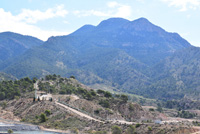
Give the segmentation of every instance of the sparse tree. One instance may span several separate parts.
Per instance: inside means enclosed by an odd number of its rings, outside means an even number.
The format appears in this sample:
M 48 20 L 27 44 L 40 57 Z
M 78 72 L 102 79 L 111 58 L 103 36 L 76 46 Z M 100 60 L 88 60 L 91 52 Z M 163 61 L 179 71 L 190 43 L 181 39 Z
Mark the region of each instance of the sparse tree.
M 12 129 L 8 129 L 8 131 L 6 131 L 10 134 L 14 132 L 13 131 Z
M 69 78 L 76 79 L 75 76 L 71 75 L 73 76 L 69 76 L 71 77 Z
M 35 96 L 34 98 L 33 96 L 33 102 L 37 101 L 36 100 Z
M 120 127 L 115 125 L 115 126 L 112 127 L 112 134 L 122 134 L 122 131 Z
M 97 92 L 99 94 L 104 94 L 106 92 L 104 90 L 98 89 Z
M 152 131 L 152 127 L 148 126 L 148 130 L 151 131 Z
M 47 119 L 46 114 L 42 113 L 41 113 L 40 117 L 40 121 L 41 123 L 46 122 L 48 118 Z
M 132 111 L 134 110 L 134 106 L 131 102 L 129 105 L 129 110 Z
M 128 100 L 128 96 L 123 94 L 119 97 L 123 100 L 123 101 L 125 104 Z
M 50 110 L 46 110 L 45 112 L 46 116 L 48 116 L 52 113 L 51 112 Z
M 36 83 L 37 79 L 35 76 L 32 81 L 34 82 L 32 83 Z
M 112 94 L 109 92 L 107 90 L 104 94 L 104 96 L 108 98 L 112 97 Z
M 164 111 L 163 110 L 161 106 L 158 106 L 156 110 L 160 112 L 160 113 Z
M 79 134 L 79 130 L 77 128 L 73 128 L 72 131 L 73 134 Z
M 131 125 L 130 125 L 128 129 L 126 130 L 126 134 L 135 134 L 135 127 Z

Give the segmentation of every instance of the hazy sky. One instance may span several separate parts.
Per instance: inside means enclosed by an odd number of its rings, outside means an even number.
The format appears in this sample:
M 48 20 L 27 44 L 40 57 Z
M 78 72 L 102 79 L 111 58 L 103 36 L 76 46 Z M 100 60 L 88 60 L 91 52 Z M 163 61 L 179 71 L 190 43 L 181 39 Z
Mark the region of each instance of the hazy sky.
M 0 0 L 0 32 L 9 31 L 20 33 L 26 35 L 30 35 L 34 36 L 43 40 L 47 40 L 48 37 L 58 35 L 66 35 L 76 30 L 82 26 L 88 24 L 97 25 L 101 21 L 113 17 L 120 17 L 125 18 L 131 21 L 141 17 L 145 17 L 146 18 L 153 23 L 163 28 L 167 31 L 172 32 L 176 32 L 178 33 L 192 44 L 196 46 L 200 46 L 200 0 Z

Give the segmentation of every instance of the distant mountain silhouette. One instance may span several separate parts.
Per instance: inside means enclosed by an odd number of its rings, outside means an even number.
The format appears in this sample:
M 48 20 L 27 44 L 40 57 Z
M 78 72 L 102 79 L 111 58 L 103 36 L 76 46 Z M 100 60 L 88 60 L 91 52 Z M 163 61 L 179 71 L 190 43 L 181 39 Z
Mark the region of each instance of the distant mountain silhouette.
M 153 24 L 146 19 L 145 18 L 141 18 L 133 21 L 129 21 L 121 18 L 111 18 L 103 21 L 96 27 L 89 25 L 84 26 L 72 34 L 74 36 L 83 38 L 84 40 L 88 39 L 85 47 L 90 47 L 87 45 L 94 45 L 104 47 L 110 47 L 117 48 L 121 49 L 138 60 L 148 65 L 153 65 L 157 63 L 166 57 L 174 53 L 175 51 L 192 46 L 186 40 L 182 38 L 176 33 L 171 33 L 167 32 L 163 29 Z
M 24 36 L 16 33 L 8 32 L 2 32 L 4 33 L 0 33 L 0 62 L 2 62 L 10 58 L 14 58 L 22 54 L 27 50 L 35 46 L 38 46 L 42 44 L 44 42 L 36 38 L 29 36 Z

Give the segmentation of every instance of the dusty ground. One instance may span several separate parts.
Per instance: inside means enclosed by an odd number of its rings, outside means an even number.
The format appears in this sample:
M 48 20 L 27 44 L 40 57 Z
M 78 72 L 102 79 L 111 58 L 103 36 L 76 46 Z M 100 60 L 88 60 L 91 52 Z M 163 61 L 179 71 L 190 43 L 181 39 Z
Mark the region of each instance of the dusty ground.
M 0 107 L 0 118 L 7 120 L 21 121 L 20 120 L 20 118 L 16 116 L 14 116 L 13 112 L 2 109 L 2 107 Z

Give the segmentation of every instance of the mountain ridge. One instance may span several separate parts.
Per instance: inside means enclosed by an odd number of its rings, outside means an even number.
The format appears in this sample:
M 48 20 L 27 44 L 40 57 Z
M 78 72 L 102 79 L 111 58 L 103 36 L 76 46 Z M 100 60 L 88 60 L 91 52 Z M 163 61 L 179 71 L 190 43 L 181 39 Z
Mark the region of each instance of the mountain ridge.
M 4 33 L 0 33 L 0 62 L 2 62 L 11 58 L 14 58 L 22 54 L 27 50 L 36 46 L 38 46 L 42 44 L 44 42 L 36 38 L 31 36 L 27 36 L 16 33 L 10 32 L 2 32 Z
M 120 18 L 112 18 L 103 21 L 96 26 L 86 25 L 80 28 L 71 34 L 63 36 L 52 36 L 45 42 L 43 44 L 28 50 L 21 56 L 11 62 L 6 62 L 1 64 L 0 67 L 3 66 L 0 70 L 9 73 L 14 74 L 19 78 L 28 76 L 31 77 L 40 77 L 49 74 L 59 74 L 62 76 L 67 76 L 76 74 L 77 79 L 86 84 L 93 86 L 97 83 L 100 85 L 106 85 L 110 88 L 111 87 L 116 90 L 122 90 L 120 91 L 135 93 L 140 95 L 148 91 L 149 86 L 156 85 L 155 78 L 152 77 L 153 67 L 158 64 L 166 58 L 183 49 L 186 49 L 192 47 L 192 45 L 176 33 L 169 33 L 160 27 L 153 24 L 145 18 L 142 18 L 132 21 Z M 173 81 L 170 79 L 168 84 Z M 154 91 L 152 88 L 152 94 Z

